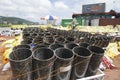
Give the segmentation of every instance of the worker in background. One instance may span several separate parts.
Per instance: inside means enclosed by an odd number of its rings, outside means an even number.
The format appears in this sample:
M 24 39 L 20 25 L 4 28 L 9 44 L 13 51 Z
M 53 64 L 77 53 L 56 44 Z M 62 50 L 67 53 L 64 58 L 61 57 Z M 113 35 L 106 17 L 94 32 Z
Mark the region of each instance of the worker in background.
M 72 23 L 72 30 L 75 30 L 77 21 L 75 17 L 74 16 Z

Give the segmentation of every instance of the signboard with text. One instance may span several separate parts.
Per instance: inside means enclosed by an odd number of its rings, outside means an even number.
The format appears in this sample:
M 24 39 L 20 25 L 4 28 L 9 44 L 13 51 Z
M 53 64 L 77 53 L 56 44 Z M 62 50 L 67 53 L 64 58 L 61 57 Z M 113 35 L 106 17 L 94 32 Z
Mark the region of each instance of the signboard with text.
M 69 26 L 71 26 L 73 21 L 73 19 L 62 19 L 61 25 L 64 27 Z M 82 19 L 76 19 L 76 24 L 77 26 L 82 25 Z
M 93 13 L 97 12 L 95 13 L 104 12 L 105 12 L 105 3 L 99 3 L 97 4 L 93 4 L 83 5 L 82 8 L 82 13 L 88 13 L 95 12 Z

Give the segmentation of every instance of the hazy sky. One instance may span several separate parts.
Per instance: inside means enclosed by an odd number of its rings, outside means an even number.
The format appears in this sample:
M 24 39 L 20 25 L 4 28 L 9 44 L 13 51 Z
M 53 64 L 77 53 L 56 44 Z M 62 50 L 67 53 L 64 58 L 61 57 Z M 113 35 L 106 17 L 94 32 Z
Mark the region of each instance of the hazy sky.
M 110 11 L 112 9 L 117 10 L 115 11 L 120 12 L 120 0 L 0 0 L 0 15 L 3 16 L 12 16 L 19 17 L 33 21 L 35 21 L 39 22 L 41 17 L 43 16 L 50 15 L 54 15 L 58 17 L 59 19 L 66 18 L 71 18 L 72 14 L 75 13 L 81 13 L 82 9 L 82 5 L 88 4 L 101 3 L 106 3 L 106 12 Z M 112 2 L 115 1 L 114 3 Z

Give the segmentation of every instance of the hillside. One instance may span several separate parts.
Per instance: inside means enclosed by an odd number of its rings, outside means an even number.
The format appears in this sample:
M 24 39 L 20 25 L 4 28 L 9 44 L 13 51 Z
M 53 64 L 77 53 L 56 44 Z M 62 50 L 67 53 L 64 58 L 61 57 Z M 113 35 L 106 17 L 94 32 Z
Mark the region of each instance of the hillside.
M 20 18 L 14 17 L 8 17 L 0 16 L 0 24 L 4 24 L 8 23 L 15 24 L 35 24 L 35 22 L 34 22 Z

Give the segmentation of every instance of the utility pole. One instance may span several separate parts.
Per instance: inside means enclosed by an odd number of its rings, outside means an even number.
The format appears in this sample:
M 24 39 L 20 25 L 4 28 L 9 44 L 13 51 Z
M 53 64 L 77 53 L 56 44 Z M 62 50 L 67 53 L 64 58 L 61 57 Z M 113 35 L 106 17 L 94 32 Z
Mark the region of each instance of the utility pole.
M 113 0 L 113 9 L 115 12 L 115 0 Z
M 8 16 L 8 14 L 6 18 L 7 18 L 6 20 L 8 26 Z

